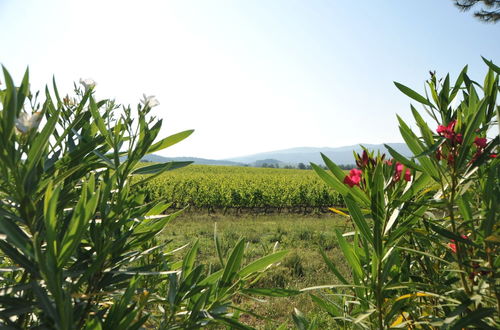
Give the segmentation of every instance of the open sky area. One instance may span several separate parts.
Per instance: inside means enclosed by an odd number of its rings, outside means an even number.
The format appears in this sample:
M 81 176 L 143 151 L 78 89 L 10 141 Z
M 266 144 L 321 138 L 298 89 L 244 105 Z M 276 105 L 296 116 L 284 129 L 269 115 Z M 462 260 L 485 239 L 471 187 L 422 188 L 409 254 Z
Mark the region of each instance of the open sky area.
M 176 1 L 126 1 L 0 0 L 0 61 L 19 82 L 26 65 L 30 68 L 33 87 L 39 89 L 55 75 L 60 91 L 72 92 L 73 81 L 89 77 L 97 81 L 97 97 L 112 98 L 123 104 L 137 104 L 143 93 L 156 96 L 161 104 L 153 112 L 164 120 L 163 136 L 191 128 L 196 130 L 192 137 L 160 154 L 167 156 L 191 156 L 218 159 L 301 146 L 332 147 L 366 143 L 402 142 L 397 127 L 396 112 L 410 122 L 409 99 L 395 88 L 393 81 L 398 81 L 422 93 L 429 70 L 436 70 L 439 76 L 450 72 L 453 78 L 468 63 L 471 77 L 481 81 L 486 70 L 481 55 L 500 65 L 500 24 L 485 24 L 456 9 L 451 0 L 423 0 L 343 1 L 332 0 Z

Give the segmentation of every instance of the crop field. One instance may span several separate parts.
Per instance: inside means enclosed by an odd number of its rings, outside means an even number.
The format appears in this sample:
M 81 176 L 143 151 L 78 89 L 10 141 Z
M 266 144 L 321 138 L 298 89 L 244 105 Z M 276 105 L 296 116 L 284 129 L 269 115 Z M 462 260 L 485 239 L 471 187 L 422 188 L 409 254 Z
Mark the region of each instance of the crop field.
M 166 172 L 158 177 L 141 185 L 140 189 L 145 193 L 148 200 L 153 200 L 161 198 L 173 202 L 173 207 L 178 208 L 190 207 L 191 209 L 212 211 L 219 210 L 231 210 L 237 213 L 246 212 L 254 212 L 258 213 L 274 211 L 280 212 L 305 213 L 325 211 L 329 206 L 342 204 L 341 196 L 330 188 L 311 170 L 278 169 L 222 166 L 192 165 L 173 171 Z

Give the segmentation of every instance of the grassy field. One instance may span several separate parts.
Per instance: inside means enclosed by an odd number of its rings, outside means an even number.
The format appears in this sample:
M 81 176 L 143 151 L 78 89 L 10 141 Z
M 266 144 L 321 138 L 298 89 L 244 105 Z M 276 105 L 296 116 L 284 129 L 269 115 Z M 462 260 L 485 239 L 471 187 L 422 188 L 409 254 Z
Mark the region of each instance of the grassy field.
M 322 248 L 337 266 L 347 275 L 346 268 L 334 236 L 334 228 L 343 230 L 351 225 L 345 219 L 332 214 L 317 216 L 308 216 L 288 214 L 284 215 L 253 215 L 249 214 L 238 216 L 230 215 L 185 213 L 170 224 L 163 232 L 163 239 L 172 239 L 177 246 L 199 239 L 201 247 L 199 260 L 217 270 L 220 266 L 216 255 L 213 237 L 215 224 L 222 244 L 222 248 L 225 254 L 234 246 L 240 237 L 245 238 L 248 243 L 246 258 L 247 262 L 271 252 L 277 243 L 279 248 L 289 251 L 283 262 L 269 270 L 261 279 L 257 286 L 262 287 L 275 287 L 297 289 L 319 285 L 337 283 L 334 276 L 328 270 L 318 250 Z M 260 329 L 275 329 L 279 324 L 286 322 L 291 326 L 291 314 L 295 306 L 308 315 L 315 315 L 320 322 L 320 328 L 330 329 L 334 327 L 329 317 L 316 308 L 307 294 L 286 298 L 273 298 L 263 302 L 258 302 L 241 297 L 236 301 L 240 306 L 266 318 L 260 319 L 247 315 L 242 319 L 247 323 Z

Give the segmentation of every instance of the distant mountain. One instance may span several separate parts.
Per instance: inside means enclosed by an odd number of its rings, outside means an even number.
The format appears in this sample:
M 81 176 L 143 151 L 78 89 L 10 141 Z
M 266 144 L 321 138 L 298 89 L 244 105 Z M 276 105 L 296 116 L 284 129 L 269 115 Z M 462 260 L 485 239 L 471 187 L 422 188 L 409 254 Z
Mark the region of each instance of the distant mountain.
M 335 148 L 330 148 L 326 147 L 322 148 L 316 147 L 304 147 L 287 149 L 261 153 L 245 156 L 226 159 L 226 161 L 236 162 L 248 164 L 252 164 L 258 162 L 271 159 L 286 164 L 296 165 L 299 163 L 309 164 L 311 162 L 319 164 L 324 164 L 320 154 L 320 152 L 324 154 L 334 162 L 338 164 L 346 165 L 355 163 L 353 152 L 362 153 L 362 148 L 358 145 L 354 145 L 350 146 L 347 146 Z M 386 143 L 404 156 L 411 156 L 412 154 L 406 144 L 402 143 Z M 378 150 L 383 153 L 389 154 L 385 147 L 381 144 L 363 144 L 363 146 L 370 150 Z
M 200 158 L 192 157 L 165 157 L 153 154 L 144 156 L 142 161 L 157 162 L 182 161 L 193 161 L 194 164 L 207 165 L 214 165 L 237 166 L 245 166 L 247 165 L 239 162 L 235 162 L 227 160 L 217 160 Z

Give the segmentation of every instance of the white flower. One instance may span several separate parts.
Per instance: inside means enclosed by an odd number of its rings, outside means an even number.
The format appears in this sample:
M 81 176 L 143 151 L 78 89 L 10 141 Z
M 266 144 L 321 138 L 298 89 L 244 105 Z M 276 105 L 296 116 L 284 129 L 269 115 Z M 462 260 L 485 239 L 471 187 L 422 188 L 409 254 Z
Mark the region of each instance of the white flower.
M 93 79 L 89 78 L 83 79 L 81 77 L 80 81 L 80 85 L 81 84 L 84 86 L 85 90 L 86 91 L 95 87 L 96 83 Z
M 158 100 L 154 97 L 156 96 L 146 96 L 144 93 L 143 95 L 144 99 L 140 102 L 144 104 L 144 107 L 148 107 L 151 108 L 160 104 Z
M 28 133 L 31 129 L 36 129 L 40 123 L 42 116 L 41 112 L 40 111 L 28 116 L 27 112 L 26 114 L 24 111 L 16 121 L 16 128 L 20 133 L 24 134 Z

